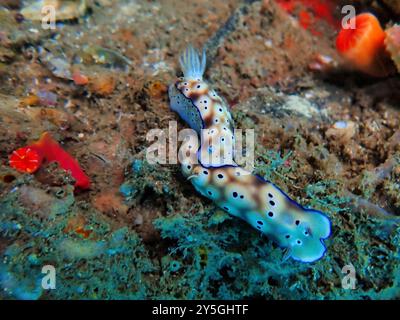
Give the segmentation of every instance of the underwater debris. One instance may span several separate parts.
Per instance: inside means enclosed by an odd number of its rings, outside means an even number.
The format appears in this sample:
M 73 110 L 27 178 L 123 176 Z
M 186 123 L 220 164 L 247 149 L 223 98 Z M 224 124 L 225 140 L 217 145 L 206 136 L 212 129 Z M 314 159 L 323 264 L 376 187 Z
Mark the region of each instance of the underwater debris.
M 113 189 L 107 189 L 98 194 L 93 200 L 93 206 L 100 212 L 114 216 L 120 214 L 125 215 L 129 208 L 124 202 L 122 197 L 117 190 Z
M 110 68 L 120 69 L 126 72 L 132 64 L 130 60 L 118 52 L 114 50 L 93 45 L 86 45 L 83 49 L 84 55 L 82 59 L 87 63 L 93 62 L 104 66 Z M 86 61 L 88 57 L 90 61 Z
M 318 108 L 315 104 L 310 101 L 309 100 L 297 95 L 292 95 L 288 96 L 285 102 L 280 108 L 285 111 L 290 112 L 297 114 L 298 114 L 307 118 L 312 118 L 316 116 L 324 116 L 324 114 Z
M 106 249 L 106 243 L 102 241 L 86 240 L 82 240 L 64 239 L 58 243 L 57 248 L 64 257 L 69 260 L 86 259 L 92 259 L 100 255 L 105 253 Z
M 64 228 L 63 232 L 67 233 L 72 232 L 77 234 L 81 236 L 86 239 L 90 237 L 93 233 L 93 229 L 87 227 L 87 222 L 83 215 L 78 215 L 68 220 L 67 226 Z
M 391 199 L 389 195 L 392 191 L 395 195 L 393 198 L 395 203 L 398 198 L 399 193 L 398 190 L 399 186 L 396 178 L 395 177 L 397 168 L 399 168 L 400 158 L 396 153 L 394 157 L 390 157 L 383 163 L 371 170 L 365 171 L 363 172 L 360 186 L 362 192 L 362 196 L 349 193 L 349 196 L 352 198 L 355 209 L 364 211 L 373 216 L 385 219 L 400 219 L 400 211 L 395 209 L 400 207 L 395 204 L 387 208 L 381 207 L 377 204 L 371 202 L 371 197 L 376 191 L 378 186 L 384 183 L 384 188 L 387 195 L 387 199 Z M 394 179 L 390 179 L 393 172 Z
M 252 2 L 256 2 L 253 0 L 247 0 L 240 5 L 230 16 L 226 21 L 205 44 L 204 47 L 206 51 L 209 63 L 213 61 L 217 55 L 218 49 L 229 35 L 239 27 L 240 23 L 245 15 L 249 12 Z
M 165 55 L 167 54 L 163 51 L 159 49 L 154 49 L 150 50 L 149 50 L 148 54 L 143 57 L 142 67 L 145 71 L 147 73 L 152 77 L 156 77 L 160 74 L 165 73 L 172 70 L 172 68 L 169 63 L 168 64 L 165 60 Z
M 391 57 L 395 64 L 397 68 L 398 72 L 400 72 L 400 25 L 395 25 L 385 30 L 386 35 L 385 44 L 387 51 L 390 53 Z
M 39 102 L 44 105 L 47 106 L 55 106 L 57 103 L 57 96 L 56 94 L 49 91 L 42 90 L 38 90 L 36 94 L 36 95 L 39 99 Z
M 45 14 L 41 13 L 44 6 L 52 6 L 56 11 L 55 17 L 57 21 L 69 20 L 76 19 L 84 15 L 87 9 L 86 0 L 31 0 L 26 6 L 22 8 L 20 12 L 24 18 L 35 21 L 42 21 Z
M 359 196 L 353 194 L 349 192 L 346 192 L 347 196 L 352 200 L 352 204 L 355 209 L 361 211 L 359 212 L 364 211 L 368 214 L 372 216 L 377 217 L 382 219 L 386 219 L 391 220 L 400 221 L 400 216 L 394 214 L 387 211 L 383 208 L 375 204 L 370 201 Z
M 38 170 L 43 160 L 50 162 L 57 162 L 62 169 L 70 172 L 75 181 L 75 188 L 88 189 L 90 186 L 90 180 L 82 170 L 77 162 L 74 158 L 61 148 L 59 144 L 52 138 L 48 132 L 44 132 L 38 141 L 26 147 L 15 150 L 10 157 L 10 166 L 21 172 L 32 173 Z
M 328 138 L 337 140 L 340 144 L 345 145 L 353 138 L 356 132 L 356 124 L 352 121 L 338 121 L 333 124 L 331 128 L 328 129 L 325 133 Z
M 95 77 L 90 77 L 89 80 L 89 85 L 88 83 L 89 90 L 95 94 L 102 96 L 107 96 L 111 94 L 114 90 L 116 85 L 116 79 L 114 76 L 106 74 L 102 74 Z
M 79 69 L 75 68 L 75 69 L 72 74 L 72 79 L 76 85 L 83 86 L 81 85 L 86 85 L 89 81 L 88 77 L 81 73 Z
M 75 118 L 70 114 L 62 110 L 54 108 L 42 107 L 37 108 L 27 108 L 22 111 L 29 116 L 32 120 L 39 121 L 47 121 L 53 124 L 58 128 L 62 130 L 68 129 Z
M 313 60 L 313 61 L 310 62 L 308 66 L 310 70 L 315 71 L 323 72 L 327 72 L 336 68 L 338 65 L 337 61 L 335 60 L 330 56 L 321 54 L 316 54 L 316 55 Z
M 354 23 L 356 29 L 348 28 L 342 28 L 339 33 L 336 39 L 336 47 L 338 51 L 344 58 L 348 64 L 363 72 L 372 76 L 381 77 L 387 76 L 390 72 L 390 69 L 386 66 L 388 58 L 385 50 L 384 41 L 386 35 L 377 18 L 372 13 L 362 13 L 350 19 L 350 24 Z
M 147 85 L 146 90 L 148 93 L 150 97 L 154 98 L 159 99 L 165 95 L 167 93 L 168 89 L 166 85 L 162 82 L 158 80 L 154 81 L 152 81 Z
M 7 63 L 11 62 L 11 61 L 15 56 L 15 52 L 10 49 L 6 48 L 2 46 L 0 46 L 0 62 Z
M 85 46 L 84 53 L 90 56 L 90 59 L 78 59 L 79 56 L 75 56 L 72 63 L 63 51 L 58 47 L 51 50 L 41 47 L 38 48 L 39 58 L 40 62 L 48 68 L 53 74 L 55 76 L 62 79 L 71 80 L 77 85 L 82 86 L 88 84 L 91 90 L 100 95 L 108 95 L 113 91 L 116 84 L 116 80 L 114 76 L 110 74 L 102 72 L 90 71 L 87 65 L 94 61 L 96 64 L 100 64 L 108 68 L 114 68 L 126 71 L 131 62 L 126 58 L 114 51 L 94 46 Z M 83 60 L 86 64 L 81 64 Z
M 72 80 L 71 65 L 66 56 L 62 50 L 58 48 L 57 52 L 54 53 L 46 48 L 40 47 L 38 49 L 39 58 L 40 62 L 50 70 L 56 77 L 69 80 Z
M 37 92 L 33 93 L 31 93 L 27 96 L 21 99 L 20 104 L 19 104 L 21 107 L 32 106 L 42 105 L 47 106 L 55 106 L 57 103 L 57 99 L 58 99 L 57 95 L 51 92 L 42 90 L 38 90 Z
M 39 29 L 37 23 L 29 20 L 25 20 L 21 14 L 15 12 L 16 9 L 12 9 L 11 6 L 7 6 L 10 10 L 4 7 L 3 1 L 0 1 L 0 62 L 3 55 L 3 60 L 9 64 L 11 62 L 19 55 L 19 50 L 23 48 L 25 45 L 38 43 L 43 39 L 51 35 L 52 31 L 51 29 Z M 20 1 L 12 1 L 16 3 Z

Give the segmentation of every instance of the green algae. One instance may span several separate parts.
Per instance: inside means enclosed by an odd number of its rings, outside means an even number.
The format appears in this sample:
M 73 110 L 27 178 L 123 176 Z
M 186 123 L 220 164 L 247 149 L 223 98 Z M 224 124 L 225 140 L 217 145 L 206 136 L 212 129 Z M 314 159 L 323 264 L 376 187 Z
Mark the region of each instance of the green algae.
M 77 298 L 90 299 L 144 299 L 148 294 L 148 286 L 144 280 L 146 274 L 154 269 L 138 236 L 126 228 L 111 230 L 110 225 L 99 219 L 95 212 L 87 212 L 87 224 L 92 231 L 91 237 L 98 239 L 85 239 L 76 234 L 64 231 L 69 221 L 79 209 L 78 205 L 70 199 L 74 199 L 72 188 L 67 188 L 64 202 L 50 208 L 49 216 L 54 218 L 43 220 L 40 216 L 36 216 L 18 205 L 18 190 L 11 193 L 0 201 L 1 236 L 13 243 L 3 252 L 0 274 L 2 280 L 4 298 L 53 299 Z M 57 289 L 47 291 L 41 289 L 41 268 L 45 265 L 51 265 L 55 267 L 57 276 Z M 29 283 L 30 290 L 37 295 L 21 295 L 20 290 L 23 283 Z
M 230 299 L 253 298 L 284 299 L 393 299 L 399 297 L 399 252 L 400 228 L 392 221 L 378 219 L 362 212 L 354 212 L 348 208 L 346 199 L 341 196 L 340 183 L 333 181 L 322 181 L 306 187 L 307 203 L 326 211 L 332 220 L 332 235 L 327 242 L 328 251 L 326 257 L 312 264 L 303 264 L 292 261 L 282 261 L 284 253 L 269 240 L 238 219 L 234 219 L 208 202 L 204 204 L 196 203 L 186 210 L 179 210 L 173 205 L 176 194 L 171 173 L 137 159 L 124 184 L 139 191 L 127 198 L 127 203 L 137 201 L 146 189 L 150 189 L 160 196 L 170 199 L 167 215 L 155 219 L 153 223 L 159 232 L 167 250 L 159 252 L 144 244 L 135 231 L 126 227 L 117 227 L 94 211 L 85 211 L 86 228 L 92 231 L 88 239 L 72 232 L 64 232 L 70 220 L 83 210 L 74 199 L 72 187 L 54 191 L 55 204 L 47 214 L 50 219 L 43 219 L 43 215 L 30 213 L 20 203 L 20 189 L 14 189 L 0 201 L 1 237 L 9 244 L 2 254 L 1 276 L 4 298 L 51 299 L 73 298 L 80 299 L 140 299 L 157 298 L 180 299 Z M 284 164 L 291 158 L 268 152 L 268 163 L 259 163 L 261 170 L 274 179 L 287 179 L 292 170 Z M 54 291 L 40 289 L 41 267 L 48 264 L 54 265 L 57 271 L 57 287 Z M 352 263 L 356 272 L 356 290 L 342 289 L 342 267 Z M 161 186 L 155 181 L 164 181 Z

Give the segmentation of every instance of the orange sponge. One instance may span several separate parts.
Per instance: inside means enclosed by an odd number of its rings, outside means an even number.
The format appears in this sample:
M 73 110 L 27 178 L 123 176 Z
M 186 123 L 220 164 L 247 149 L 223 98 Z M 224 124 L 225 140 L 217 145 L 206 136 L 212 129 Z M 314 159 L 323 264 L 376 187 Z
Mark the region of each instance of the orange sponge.
M 340 54 L 346 59 L 348 63 L 356 69 L 373 76 L 386 76 L 388 73 L 385 64 L 387 57 L 384 44 L 385 37 L 385 33 L 378 20 L 373 14 L 367 13 L 362 13 L 351 19 L 355 19 L 350 23 L 355 23 L 355 29 L 342 29 L 339 33 L 336 40 L 336 47 Z

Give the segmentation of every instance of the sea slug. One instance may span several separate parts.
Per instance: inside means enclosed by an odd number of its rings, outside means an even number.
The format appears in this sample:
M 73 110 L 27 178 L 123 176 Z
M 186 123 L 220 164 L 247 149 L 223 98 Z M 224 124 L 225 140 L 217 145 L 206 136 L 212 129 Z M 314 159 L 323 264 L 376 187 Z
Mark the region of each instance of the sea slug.
M 184 176 L 188 178 L 199 193 L 213 201 L 221 208 L 230 214 L 244 220 L 277 243 L 280 247 L 285 248 L 285 259 L 290 258 L 304 262 L 310 262 L 318 260 L 325 254 L 326 250 L 323 240 L 329 237 L 331 230 L 330 220 L 320 211 L 305 208 L 291 199 L 281 190 L 273 184 L 237 165 L 233 159 L 234 155 L 234 123 L 226 103 L 203 79 L 206 63 L 206 56 L 204 50 L 201 57 L 195 48 L 189 46 L 179 59 L 184 76 L 169 87 L 170 106 L 201 138 L 199 148 L 189 139 L 184 141 L 180 149 L 181 168 Z

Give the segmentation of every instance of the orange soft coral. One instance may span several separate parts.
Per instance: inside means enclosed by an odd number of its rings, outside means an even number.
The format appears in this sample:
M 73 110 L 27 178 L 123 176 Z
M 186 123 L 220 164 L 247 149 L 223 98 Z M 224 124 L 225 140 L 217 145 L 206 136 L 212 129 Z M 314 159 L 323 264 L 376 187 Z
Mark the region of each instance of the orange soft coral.
M 354 67 L 358 70 L 373 76 L 386 76 L 388 73 L 385 63 L 387 57 L 384 44 L 385 34 L 378 20 L 373 14 L 367 13 L 363 13 L 356 16 L 350 23 L 355 23 L 355 29 L 342 29 L 339 33 L 336 40 L 336 45 L 337 49 L 350 65 Z
M 69 172 L 75 180 L 75 188 L 86 189 L 90 187 L 90 180 L 80 167 L 78 162 L 69 154 L 64 150 L 61 147 L 51 136 L 48 132 L 44 132 L 38 141 L 26 147 L 18 149 L 11 154 L 10 159 L 10 166 L 21 172 L 32 173 L 36 171 L 40 166 L 44 158 L 47 162 L 57 162 L 61 168 Z

